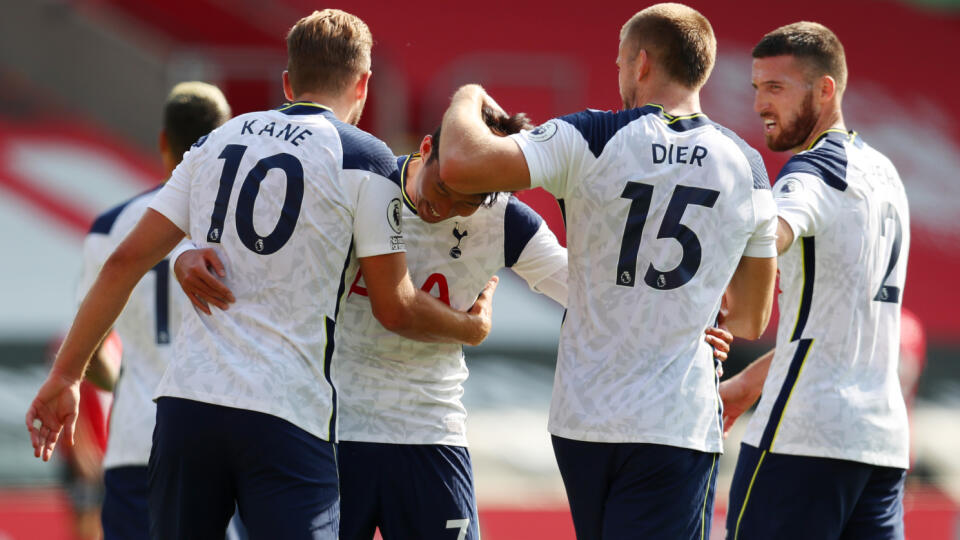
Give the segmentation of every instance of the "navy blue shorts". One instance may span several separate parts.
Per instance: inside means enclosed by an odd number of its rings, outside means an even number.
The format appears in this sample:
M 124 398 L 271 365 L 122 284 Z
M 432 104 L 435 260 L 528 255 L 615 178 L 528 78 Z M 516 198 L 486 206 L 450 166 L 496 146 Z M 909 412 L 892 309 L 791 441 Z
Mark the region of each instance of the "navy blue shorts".
M 843 460 L 770 453 L 742 443 L 731 488 L 729 508 L 727 516 L 727 538 L 743 540 L 758 539 L 859 539 L 880 540 L 904 538 L 902 497 L 906 470 L 883 467 Z
M 467 448 L 442 445 L 412 445 L 339 441 L 338 448 L 341 488 L 341 540 L 369 540 L 373 538 L 375 529 L 379 528 L 383 538 L 393 540 L 479 540 L 471 460 Z
M 286 421 L 268 414 L 164 396 L 157 401 L 157 419 L 149 465 L 149 498 L 150 536 L 155 539 L 206 539 L 223 537 L 235 505 L 251 538 L 318 539 L 337 539 L 339 523 L 339 500 L 335 447 Z
M 709 537 L 717 477 L 717 454 L 661 445 L 636 443 L 602 443 L 578 441 L 552 436 L 553 447 L 569 501 L 577 540 L 638 538 L 651 539 L 704 539 Z
M 149 538 L 148 499 L 148 468 L 144 466 L 126 466 L 106 469 L 104 474 L 105 492 L 101 518 L 105 540 L 130 540 L 141 539 L 145 540 Z

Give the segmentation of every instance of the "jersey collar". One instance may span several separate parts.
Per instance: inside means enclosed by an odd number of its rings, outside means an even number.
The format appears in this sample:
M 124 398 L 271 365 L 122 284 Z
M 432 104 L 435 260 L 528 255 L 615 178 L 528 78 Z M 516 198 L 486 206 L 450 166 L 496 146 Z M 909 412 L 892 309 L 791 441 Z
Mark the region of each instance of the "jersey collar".
M 413 214 L 417 215 L 416 207 L 412 200 L 409 198 L 406 189 L 408 165 L 412 160 L 421 158 L 421 153 L 417 152 L 401 157 L 400 160 L 400 187 L 404 203 Z
M 307 115 L 320 114 L 326 111 L 332 113 L 332 109 L 326 106 L 312 102 L 306 101 L 299 101 L 285 104 L 276 109 L 279 112 L 281 112 L 287 115 Z
M 818 135 L 815 139 L 805 150 L 809 150 L 815 147 L 823 140 L 828 138 L 837 140 L 841 142 L 847 142 L 859 145 L 860 143 L 860 138 L 858 132 L 851 130 L 847 131 L 836 128 L 830 128 Z
M 702 113 L 694 113 L 689 115 L 677 116 L 667 113 L 662 105 L 652 103 L 648 103 L 643 108 L 650 107 L 655 108 L 658 116 L 667 126 L 676 131 L 685 131 L 709 124 L 711 122 L 706 115 Z

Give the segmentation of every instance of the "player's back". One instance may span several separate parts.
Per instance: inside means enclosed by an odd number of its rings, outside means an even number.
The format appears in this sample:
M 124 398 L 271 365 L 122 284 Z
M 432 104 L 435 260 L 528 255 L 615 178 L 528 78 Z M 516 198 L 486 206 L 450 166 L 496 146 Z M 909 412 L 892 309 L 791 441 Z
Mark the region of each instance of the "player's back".
M 891 162 L 853 133 L 829 130 L 808 151 L 795 155 L 782 169 L 774 188 L 780 214 L 797 231 L 795 243 L 779 260 L 781 285 L 778 347 L 765 384 L 763 397 L 744 440 L 775 452 L 853 460 L 883 466 L 908 467 L 908 441 L 906 412 L 897 376 L 899 352 L 900 312 L 910 239 L 909 210 L 903 185 Z
M 154 391 L 173 353 L 172 339 L 178 329 L 182 315 L 188 310 L 188 301 L 185 295 L 171 288 L 168 260 L 164 259 L 142 278 L 133 290 L 115 326 L 123 347 L 122 370 L 115 387 L 108 446 L 104 459 L 104 468 L 146 464 L 150 453 L 152 433 L 156 414 L 152 400 Z M 81 295 L 85 295 L 106 259 L 135 226 L 158 190 L 154 189 L 135 197 L 100 215 L 94 222 L 84 244 L 84 270 L 78 291 Z
M 715 365 L 702 333 L 717 317 L 721 297 L 742 255 L 774 257 L 769 245 L 751 252 L 747 244 L 759 229 L 769 226 L 774 212 L 765 170 L 758 154 L 735 135 L 699 114 L 681 118 L 667 115 L 658 105 L 618 112 L 587 111 L 557 119 L 534 130 L 522 145 L 534 185 L 542 185 L 564 202 L 570 273 L 570 300 L 562 331 L 550 426 L 551 433 L 572 439 L 602 442 L 648 442 L 715 452 L 721 449 Z M 550 174 L 553 159 L 565 164 L 562 171 Z
M 398 222 L 394 236 L 380 235 L 374 243 L 358 232 L 359 244 L 354 245 L 354 227 L 377 226 L 381 229 L 392 219 L 389 209 L 397 204 L 398 188 L 389 178 L 397 167 L 392 154 L 382 142 L 356 128 L 338 121 L 329 109 L 310 103 L 295 103 L 274 111 L 250 113 L 234 118 L 197 143 L 176 171 L 167 187 L 189 189 L 189 215 L 182 218 L 196 244 L 214 246 L 227 268 L 226 284 L 238 300 L 228 310 L 209 317 L 192 314 L 184 322 L 176 360 L 165 376 L 157 393 L 268 413 L 285 419 L 323 439 L 330 439 L 335 421 L 335 393 L 329 373 L 337 311 L 350 258 L 402 249 Z M 371 193 L 382 193 L 382 206 L 373 208 L 358 201 L 370 199 Z

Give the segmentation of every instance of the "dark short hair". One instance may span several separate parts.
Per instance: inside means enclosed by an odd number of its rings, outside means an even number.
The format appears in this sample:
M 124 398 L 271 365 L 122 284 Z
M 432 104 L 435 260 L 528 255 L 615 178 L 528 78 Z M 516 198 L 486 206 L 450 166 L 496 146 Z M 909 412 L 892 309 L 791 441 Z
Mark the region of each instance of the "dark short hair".
M 296 95 L 306 92 L 323 92 L 337 94 L 346 89 L 352 78 L 370 70 L 373 41 L 369 28 L 361 19 L 349 13 L 335 9 L 324 9 L 302 18 L 292 27 L 287 36 L 288 70 L 291 87 Z
M 178 84 L 172 89 L 165 102 L 163 116 L 163 127 L 169 148 L 178 163 L 184 153 L 200 138 L 226 122 L 231 116 L 231 109 L 222 92 L 216 86 L 201 82 L 184 82 Z
M 688 88 L 697 89 L 706 82 L 714 66 L 716 55 L 716 39 L 711 25 L 703 15 L 688 6 L 675 3 L 661 3 L 649 7 L 637 13 L 623 25 L 620 35 L 621 43 L 629 46 L 630 59 L 634 59 L 641 49 L 646 50 L 652 61 L 662 68 L 671 79 Z
M 495 135 L 502 136 L 514 134 L 524 130 L 532 129 L 534 125 L 525 113 L 519 113 L 510 115 L 485 105 L 482 108 L 482 117 L 485 123 Z M 441 135 L 441 126 L 438 126 L 432 135 L 433 149 L 427 163 L 432 163 L 439 159 Z M 483 207 L 490 207 L 498 200 L 498 192 L 489 192 L 484 194 Z
M 847 81 L 847 70 L 844 49 L 836 35 L 824 25 L 813 22 L 801 21 L 778 28 L 764 36 L 752 51 L 753 58 L 763 58 L 786 55 L 793 56 L 804 63 L 811 71 L 814 77 L 828 75 L 834 78 L 837 84 L 838 93 L 842 93 L 845 89 Z

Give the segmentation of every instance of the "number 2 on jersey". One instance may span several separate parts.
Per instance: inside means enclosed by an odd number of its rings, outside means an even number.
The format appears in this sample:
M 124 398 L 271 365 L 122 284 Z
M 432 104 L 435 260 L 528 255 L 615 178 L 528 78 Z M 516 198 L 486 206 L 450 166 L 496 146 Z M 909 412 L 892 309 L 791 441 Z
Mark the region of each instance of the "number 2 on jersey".
M 889 261 L 880 287 L 872 300 L 876 301 L 890 303 L 899 303 L 900 297 L 900 288 L 894 285 L 887 285 L 886 283 L 897 264 L 901 248 L 902 236 L 902 225 L 898 214 L 895 207 L 888 202 L 885 202 L 881 211 L 881 236 L 889 237 L 889 232 L 887 228 L 888 219 L 893 222 L 894 229 Z
M 662 290 L 671 290 L 682 286 L 693 278 L 700 266 L 702 247 L 695 233 L 680 221 L 688 205 L 696 205 L 712 208 L 719 197 L 719 191 L 680 185 L 676 185 L 657 235 L 658 239 L 672 238 L 678 241 L 683 249 L 680 263 L 672 270 L 662 271 L 655 268 L 651 262 L 644 276 L 644 282 L 650 287 Z M 635 281 L 637 261 L 643 230 L 647 219 L 654 188 L 652 185 L 628 181 L 620 197 L 632 200 L 624 229 L 617 270 L 616 284 L 633 288 Z
M 247 174 L 241 186 L 238 198 L 235 217 L 237 233 L 243 245 L 257 254 L 266 255 L 275 253 L 291 238 L 300 213 L 304 191 L 304 176 L 302 164 L 295 156 L 285 153 L 279 153 L 259 160 Z M 206 241 L 219 244 L 223 234 L 224 223 L 232 191 L 242 158 L 248 146 L 232 144 L 226 146 L 217 158 L 225 160 Z M 261 185 L 271 169 L 281 169 L 286 175 L 286 191 L 278 223 L 268 235 L 260 236 L 256 231 L 253 224 L 253 216 L 254 204 L 260 192 Z

